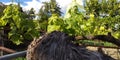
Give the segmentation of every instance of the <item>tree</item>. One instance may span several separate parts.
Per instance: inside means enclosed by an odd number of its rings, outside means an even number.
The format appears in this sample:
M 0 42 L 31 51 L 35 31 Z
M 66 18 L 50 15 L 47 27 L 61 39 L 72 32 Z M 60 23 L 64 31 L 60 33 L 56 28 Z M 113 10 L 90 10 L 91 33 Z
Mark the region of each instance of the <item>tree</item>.
M 119 7 L 120 9 L 119 4 L 120 4 L 118 0 L 107 0 L 109 1 L 105 0 L 100 0 L 102 1 L 96 0 L 92 0 L 87 2 L 86 3 L 86 10 L 88 14 L 92 13 L 96 16 L 99 16 L 105 14 L 103 15 L 108 15 L 112 17 L 119 15 L 119 10 L 120 12 Z
M 61 9 L 57 3 L 56 0 L 52 0 L 49 2 L 50 6 L 50 10 L 51 14 L 58 14 L 60 17 L 62 12 L 59 10 Z
M 119 25 L 120 23 L 119 18 L 120 20 L 119 9 L 119 2 L 116 0 L 90 0 L 88 1 L 87 1 L 85 6 L 86 14 L 87 15 L 82 14 L 81 11 L 79 11 L 80 8 L 76 6 L 76 4 L 69 9 L 68 12 L 70 15 L 71 16 L 64 19 L 63 17 L 63 19 L 58 15 L 54 13 L 49 19 L 48 24 L 48 31 L 46 32 L 51 33 L 46 35 L 48 36 L 43 36 L 42 38 L 35 40 L 29 45 L 28 50 L 27 59 L 32 60 L 36 60 L 36 58 L 38 59 L 49 60 L 50 58 L 59 60 L 64 60 L 64 59 L 68 57 L 65 57 L 70 55 L 67 55 L 65 54 L 68 54 L 63 52 L 66 52 L 66 51 L 69 53 L 72 53 L 67 51 L 70 51 L 71 50 L 74 55 L 74 52 L 72 50 L 76 51 L 75 50 L 79 53 L 81 50 L 79 50 L 80 45 L 84 45 L 80 42 L 82 41 L 84 43 L 85 40 L 89 40 L 88 42 L 85 42 L 85 46 L 87 44 L 91 44 L 89 41 L 93 41 L 93 43 L 95 43 L 98 41 L 98 45 L 95 46 L 100 46 L 99 51 L 101 54 L 103 54 L 102 59 L 99 60 L 101 60 L 105 58 L 108 58 L 107 60 L 109 60 L 110 57 L 106 56 L 102 51 L 100 52 L 101 48 L 104 44 L 102 45 L 100 45 L 100 40 L 104 42 L 109 42 L 114 44 L 110 45 L 116 47 L 120 48 L 120 25 Z M 75 59 L 74 58 L 72 59 L 71 57 L 71 60 L 79 60 L 83 58 L 80 58 L 86 55 L 80 53 L 81 57 L 79 58 L 79 57 Z M 66 34 L 62 35 L 60 31 L 70 34 L 68 36 L 70 37 L 66 37 L 64 37 L 68 35 Z M 89 53 L 85 56 L 89 57 L 88 59 L 85 57 L 87 59 L 85 60 L 89 60 L 90 56 L 94 54 L 89 54 Z M 82 50 L 87 52 L 87 50 L 84 50 L 82 46 Z M 55 51 L 54 53 L 52 52 L 51 54 L 51 51 Z M 56 55 L 58 55 L 61 54 L 60 56 L 56 56 Z M 66 45 L 70 43 L 70 47 L 69 45 Z M 44 48 L 47 46 L 49 48 Z M 75 49 L 70 49 L 71 47 L 73 48 Z M 110 10 L 107 8 L 111 8 Z M 63 54 L 61 53 L 60 52 L 65 53 Z M 76 46 L 73 46 L 71 45 L 75 45 Z M 78 48 L 76 49 L 75 47 L 76 47 Z M 76 55 L 73 56 L 76 57 Z M 106 43 L 105 46 L 107 45 Z M 32 49 L 30 48 L 33 47 Z M 63 56 L 64 55 L 66 55 L 66 56 Z M 95 59 L 96 60 L 99 58 Z M 63 39 L 65 38 L 65 40 Z M 110 46 L 109 44 L 108 46 Z M 60 49 L 61 47 L 61 51 Z M 65 58 L 63 59 L 61 58 Z M 109 5 L 110 4 L 112 5 Z M 74 37 L 76 38 L 73 38 Z M 54 48 L 51 48 L 52 47 Z M 68 49 L 65 49 L 66 48 Z
M 102 1 L 94 0 L 90 0 L 86 2 L 85 8 L 86 12 L 85 11 L 86 15 L 80 13 L 82 12 L 79 11 L 79 7 L 74 6 L 69 10 L 67 11 L 72 11 L 70 10 L 73 9 L 72 12 L 67 12 L 71 14 L 71 17 L 70 17 L 66 19 L 62 20 L 64 25 L 66 26 L 59 25 L 63 28 L 57 30 L 63 31 L 71 35 L 78 36 L 82 36 L 78 38 L 82 40 L 94 40 L 96 39 L 104 41 L 110 42 L 119 46 L 120 46 L 120 23 L 119 19 L 120 17 L 119 12 L 120 14 L 119 9 L 120 11 L 119 7 L 120 8 L 119 6 L 120 2 L 116 0 L 100 0 Z M 78 13 L 73 13 L 76 12 Z M 57 21 L 56 24 L 58 23 Z M 75 8 L 74 10 L 73 7 L 74 8 Z M 62 29 L 64 30 L 61 30 Z
M 43 2 L 44 5 L 43 5 L 39 11 L 38 15 L 39 13 L 38 18 L 38 20 L 48 20 L 49 17 L 54 13 L 56 13 L 61 16 L 61 13 L 60 8 L 56 1 L 57 0 L 50 0 L 50 2 Z
M 79 4 L 76 0 L 72 0 L 72 3 L 69 4 L 67 10 L 66 11 L 65 18 L 67 18 L 71 17 L 71 15 L 75 16 L 72 14 L 81 14 L 79 13 L 84 14 L 85 14 L 85 11 L 83 6 Z
M 120 20 L 119 22 L 120 14 L 119 16 L 120 12 L 120 6 L 119 8 L 120 2 L 116 0 L 110 0 L 106 1 L 108 0 L 103 0 L 100 2 L 97 0 L 92 0 L 88 2 L 87 1 L 86 10 L 89 15 L 92 14 L 96 17 L 93 17 L 98 20 L 95 20 L 97 23 L 98 28 L 100 28 L 100 30 L 104 30 L 104 34 L 106 29 L 107 33 L 108 31 L 112 33 L 114 35 L 115 34 L 116 36 L 116 32 L 119 33 L 119 31 L 120 27 L 119 29 L 120 24 L 119 26 Z M 119 36 L 118 38 L 120 38 Z
M 35 12 L 34 8 L 31 8 L 28 12 L 28 14 L 27 12 L 28 18 L 29 20 L 33 20 L 35 17 Z
M 119 9 L 120 11 L 119 6 L 120 2 L 119 2 L 116 0 L 108 0 L 110 1 L 106 0 L 102 0 L 101 2 L 97 0 L 91 0 L 85 3 L 87 4 L 85 8 L 86 10 L 86 12 L 90 18 L 86 19 L 88 20 L 83 19 L 82 21 L 85 23 L 81 24 L 81 22 L 78 28 L 79 28 L 83 29 L 80 31 L 82 31 L 81 35 L 83 36 L 87 35 L 91 35 L 91 34 L 95 36 L 97 35 L 104 35 L 105 37 L 105 34 L 107 38 L 106 38 L 99 36 L 99 37 L 97 36 L 98 40 L 100 37 L 100 40 L 108 41 L 112 41 L 111 42 L 118 45 L 119 47 L 120 45 L 118 44 L 120 43 L 119 39 L 120 39 L 120 35 L 119 32 L 120 34 L 119 25 L 120 27 L 119 23 L 120 25 L 119 16 L 120 18 L 119 13 Z M 119 42 L 119 43 L 115 43 L 115 41 Z M 78 20 L 75 18 L 74 18 L 74 19 Z M 117 28 L 116 26 L 117 24 Z
M 18 45 L 19 44 L 23 42 L 21 41 L 27 40 L 31 40 L 35 37 L 39 35 L 39 34 L 36 29 L 35 24 L 33 21 L 34 20 L 30 20 L 26 19 L 26 17 L 24 13 L 24 11 L 23 13 L 19 5 L 11 4 L 9 5 L 8 5 L 6 9 L 5 9 L 3 13 L 4 13 L 4 14 L 0 20 L 1 24 L 2 22 L 1 26 L 7 26 L 8 27 L 9 26 L 8 30 L 10 30 L 8 33 L 8 38 L 12 41 Z M 6 30 L 5 28 L 4 30 Z
M 1 14 L 0 12 L 0 18 L 3 14 L 3 10 L 6 8 L 6 4 L 5 6 L 1 1 L 0 4 L 0 10 Z
M 60 15 L 53 13 L 55 14 L 51 14 L 53 15 L 49 18 L 47 29 L 48 34 L 49 33 L 56 30 L 56 31 L 61 30 L 62 32 L 63 28 L 62 28 L 64 25 L 64 23 L 62 18 L 60 17 L 58 16 Z
M 47 31 L 48 22 L 49 18 L 53 15 L 51 14 L 59 14 L 57 15 L 61 16 L 61 13 L 60 8 L 56 1 L 57 0 L 50 0 L 50 2 L 43 2 L 44 5 L 43 5 L 39 11 L 38 16 L 39 24 L 40 28 L 39 26 L 40 30 L 45 31 Z

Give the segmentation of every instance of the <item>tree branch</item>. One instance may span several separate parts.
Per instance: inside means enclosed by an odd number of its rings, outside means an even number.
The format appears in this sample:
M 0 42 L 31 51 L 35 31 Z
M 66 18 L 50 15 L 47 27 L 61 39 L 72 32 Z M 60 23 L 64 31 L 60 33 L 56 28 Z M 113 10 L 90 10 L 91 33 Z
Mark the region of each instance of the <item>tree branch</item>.
M 112 43 L 118 46 L 119 48 L 120 46 L 120 39 L 117 39 L 110 35 L 99 35 L 91 36 L 93 35 L 89 36 L 77 36 L 75 37 L 77 41 L 78 40 L 99 40 Z
M 8 53 L 14 53 L 17 52 L 13 50 L 2 46 L 0 46 L 0 50 L 4 51 Z

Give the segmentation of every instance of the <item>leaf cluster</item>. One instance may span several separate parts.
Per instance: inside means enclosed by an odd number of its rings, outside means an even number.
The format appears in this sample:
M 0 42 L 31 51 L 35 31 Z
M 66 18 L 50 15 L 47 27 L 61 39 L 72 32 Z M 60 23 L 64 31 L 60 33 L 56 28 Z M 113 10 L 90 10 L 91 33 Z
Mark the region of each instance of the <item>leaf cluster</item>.
M 6 25 L 10 26 L 9 30 L 11 31 L 8 33 L 8 38 L 18 45 L 21 43 L 22 43 L 23 40 L 32 40 L 34 36 L 35 37 L 39 35 L 40 34 L 36 31 L 35 27 L 36 29 L 35 24 L 32 20 L 27 20 L 25 16 L 27 14 L 24 14 L 24 13 L 20 11 L 20 6 L 12 4 L 8 6 L 7 7 L 4 11 L 3 14 L 4 12 L 4 14 L 0 20 L 1 24 L 2 22 L 1 26 L 6 26 Z

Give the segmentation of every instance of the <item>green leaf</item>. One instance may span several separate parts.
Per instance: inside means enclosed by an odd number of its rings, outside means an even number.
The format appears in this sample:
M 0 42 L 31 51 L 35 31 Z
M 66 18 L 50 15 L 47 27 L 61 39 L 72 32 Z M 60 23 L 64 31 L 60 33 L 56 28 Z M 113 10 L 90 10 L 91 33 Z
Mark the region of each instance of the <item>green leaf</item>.
M 22 40 L 22 36 L 18 34 L 14 34 L 10 36 L 10 38 L 13 42 L 14 43 L 17 45 L 21 44 L 22 43 L 21 38 Z
M 48 28 L 47 32 L 49 33 L 53 31 L 59 31 L 60 30 L 60 26 L 56 25 L 48 25 L 48 26 L 47 30 Z

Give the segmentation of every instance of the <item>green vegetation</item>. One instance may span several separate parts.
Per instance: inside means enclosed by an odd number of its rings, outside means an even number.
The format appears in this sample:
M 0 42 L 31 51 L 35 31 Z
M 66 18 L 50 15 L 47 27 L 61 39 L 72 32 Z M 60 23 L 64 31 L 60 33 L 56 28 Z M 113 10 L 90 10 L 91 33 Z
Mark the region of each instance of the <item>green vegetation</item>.
M 61 15 L 61 13 L 60 8 L 56 1 L 57 0 L 51 0 L 48 2 L 43 2 L 44 5 L 43 5 L 39 11 L 38 15 L 38 19 L 37 19 L 39 22 L 39 28 L 40 32 L 41 30 L 45 32 L 47 32 L 47 27 L 49 23 L 48 22 L 49 18 L 53 15 L 51 14 L 55 14 L 59 15 L 58 19 Z
M 23 57 L 19 57 L 14 59 L 12 60 L 25 60 L 27 59 Z
M 16 43 L 18 46 L 21 42 L 22 43 L 23 40 L 31 40 L 35 37 L 39 36 L 39 33 L 36 29 L 35 22 L 34 24 L 33 20 L 28 20 L 25 14 L 26 13 L 21 12 L 20 7 L 21 6 L 17 5 L 12 4 L 8 6 L 7 5 L 7 9 L 6 7 L 3 13 L 5 14 L 1 17 L 0 21 L 1 25 L 1 26 L 5 26 L 10 28 L 4 28 L 4 30 L 8 30 L 10 31 L 6 34 L 8 34 L 8 38 L 12 41 L 14 42 L 12 43 Z
M 73 4 L 72 6 L 71 4 L 71 9 L 70 7 L 68 11 L 67 9 L 67 14 L 66 12 L 67 18 L 61 19 L 59 16 L 57 19 L 57 16 L 51 16 L 49 21 L 51 22 L 55 22 L 56 23 L 51 23 L 53 27 L 54 28 L 49 29 L 51 30 L 49 31 L 48 32 L 56 30 L 65 32 L 71 35 L 79 36 L 94 35 L 108 35 L 109 33 L 114 37 L 117 39 L 120 39 L 120 20 L 119 22 L 120 16 L 120 2 L 116 0 L 111 0 L 107 1 L 107 0 L 106 1 L 104 0 L 100 1 L 96 0 L 89 0 L 88 2 L 87 0 L 85 7 L 84 6 L 85 11 L 87 12 L 83 12 L 79 10 L 84 8 L 81 8 L 80 9 L 79 5 L 75 4 L 74 3 L 77 1 L 73 2 Z M 59 24 L 59 21 L 59 20 L 63 21 Z M 48 28 L 49 26 L 49 25 L 52 26 L 49 23 Z M 86 44 L 89 43 L 88 41 Z M 107 46 L 106 43 L 105 45 Z M 58 22 L 56 22 L 57 20 Z M 109 43 L 108 44 L 109 46 Z
M 6 30 L 7 30 L 6 35 L 8 35 L 8 38 L 12 41 L 18 45 L 23 41 L 26 40 L 31 40 L 34 38 L 39 36 L 41 31 L 43 33 L 47 32 L 49 33 L 56 30 L 58 31 L 62 31 L 67 33 L 71 35 L 79 36 L 92 35 L 106 35 L 109 33 L 111 33 L 116 39 L 120 39 L 120 6 L 120 2 L 116 0 L 102 0 L 100 1 L 96 0 L 92 0 L 86 1 L 86 5 L 83 7 L 82 8 L 79 4 L 75 4 L 78 2 L 74 1 L 72 4 L 74 5 L 70 5 L 70 7 L 65 15 L 70 15 L 66 17 L 68 18 L 63 18 L 63 16 L 61 16 L 62 12 L 61 14 L 60 8 L 56 1 L 57 0 L 50 0 L 50 2 L 43 2 L 44 5 L 43 6 L 39 11 L 39 13 L 37 14 L 34 13 L 34 9 L 32 7 L 30 11 L 24 12 L 22 9 L 18 3 L 18 5 L 12 4 L 8 5 L 4 10 L 3 14 L 0 19 L 0 26 L 4 26 L 0 28 Z M 38 16 L 37 20 L 34 19 L 36 15 Z M 10 28 L 5 28 L 6 26 Z

